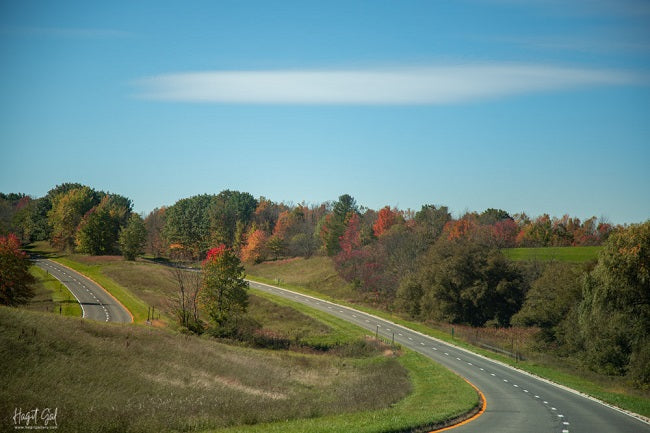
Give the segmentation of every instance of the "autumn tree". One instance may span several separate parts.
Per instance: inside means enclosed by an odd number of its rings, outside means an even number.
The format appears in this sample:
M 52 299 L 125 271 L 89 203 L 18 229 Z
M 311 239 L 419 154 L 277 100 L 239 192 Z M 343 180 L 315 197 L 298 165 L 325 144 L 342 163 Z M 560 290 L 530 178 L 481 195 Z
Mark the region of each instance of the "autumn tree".
M 435 242 L 442 233 L 445 226 L 451 219 L 451 214 L 446 206 L 437 207 L 433 205 L 423 205 L 420 210 L 415 215 L 415 230 L 422 242 L 422 250 L 424 251 L 434 244 Z
M 515 247 L 516 243 L 517 235 L 519 231 L 517 224 L 513 219 L 506 219 L 495 222 L 492 228 L 492 234 L 495 244 L 498 248 L 510 248 Z
M 280 214 L 286 209 L 286 206 L 276 203 L 264 197 L 259 197 L 257 208 L 256 208 L 253 215 L 253 221 L 258 228 L 268 233 L 271 233 L 276 224 Z
M 344 258 L 350 256 L 353 252 L 361 247 L 360 226 L 360 219 L 359 215 L 355 213 L 348 219 L 344 233 L 339 239 L 339 244 L 341 249 L 341 253 Z
M 388 231 L 397 221 L 398 214 L 395 210 L 391 210 L 390 206 L 386 206 L 378 212 L 377 219 L 373 227 L 373 232 L 376 237 L 379 237 Z
M 266 259 L 267 253 L 266 242 L 267 244 L 267 236 L 265 232 L 253 225 L 246 237 L 245 243 L 240 252 L 241 259 L 246 262 L 259 263 Z
M 276 236 L 283 240 L 284 240 L 290 235 L 290 231 L 295 222 L 298 217 L 292 212 L 285 210 L 279 214 L 278 218 L 275 225 L 273 229 L 273 236 Z
M 206 312 L 220 334 L 227 334 L 233 331 L 238 318 L 246 311 L 248 304 L 248 284 L 244 278 L 244 268 L 235 253 L 223 245 L 210 249 L 202 266 L 203 272 L 202 289 L 200 295 L 201 302 Z
M 296 206 L 291 213 L 291 224 L 287 227 L 288 247 L 289 254 L 293 256 L 301 256 L 307 258 L 311 257 L 319 248 L 320 244 L 318 234 L 316 228 L 319 220 L 325 212 L 325 206 L 323 205 L 308 207 L 304 204 Z
M 148 214 L 144 220 L 147 236 L 145 247 L 145 252 L 154 256 L 157 257 L 161 256 L 164 252 L 166 248 L 166 243 L 163 236 L 163 231 L 165 224 L 166 207 L 156 208 Z
M 147 238 L 146 228 L 140 215 L 133 213 L 130 217 L 127 225 L 120 230 L 119 239 L 118 239 L 121 252 L 126 259 L 131 261 L 136 259 L 136 257 L 144 253 L 144 248 Z
M 0 236 L 0 304 L 12 306 L 24 304 L 33 296 L 33 292 L 30 286 L 34 279 L 29 272 L 30 263 L 25 253 L 20 250 L 20 242 L 14 234 L 10 234 L 7 236 Z
M 84 215 L 94 207 L 99 201 L 96 193 L 88 187 L 83 187 L 70 189 L 69 191 L 60 193 L 54 196 L 52 200 L 52 207 L 48 214 L 48 218 L 52 228 L 51 243 L 58 249 L 72 251 L 74 248 L 77 229 Z
M 477 214 L 469 213 L 457 220 L 452 220 L 445 224 L 443 231 L 448 241 L 451 240 L 469 239 L 476 230 L 478 226 Z

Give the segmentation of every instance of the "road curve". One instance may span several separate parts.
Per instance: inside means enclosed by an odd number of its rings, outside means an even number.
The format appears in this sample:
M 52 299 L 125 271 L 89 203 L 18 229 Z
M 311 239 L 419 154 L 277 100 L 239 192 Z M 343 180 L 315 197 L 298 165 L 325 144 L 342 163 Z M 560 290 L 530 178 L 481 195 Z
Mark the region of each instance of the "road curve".
M 325 312 L 374 332 L 378 331 L 382 337 L 392 339 L 394 334 L 395 342 L 418 352 L 449 368 L 478 387 L 485 396 L 487 407 L 483 415 L 471 422 L 454 428 L 455 433 L 481 432 L 518 433 L 623 433 L 650 432 L 650 425 L 645 419 L 641 419 L 601 403 L 567 388 L 549 382 L 482 356 L 440 341 L 384 319 L 347 307 L 270 285 L 249 281 L 251 287 L 296 301 Z
M 107 292 L 100 286 L 81 274 L 69 268 L 50 260 L 39 258 L 33 260 L 35 265 L 46 271 L 64 284 L 73 294 L 81 305 L 84 318 L 105 322 L 129 323 L 133 321 L 130 313 Z

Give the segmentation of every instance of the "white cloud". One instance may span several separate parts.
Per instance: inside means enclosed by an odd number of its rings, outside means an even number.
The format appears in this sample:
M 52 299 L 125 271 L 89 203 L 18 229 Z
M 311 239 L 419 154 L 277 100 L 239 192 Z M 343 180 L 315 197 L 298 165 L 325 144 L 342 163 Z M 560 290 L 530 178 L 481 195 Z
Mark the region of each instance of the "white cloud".
M 156 100 L 245 104 L 384 105 L 450 104 L 476 101 L 526 93 L 593 86 L 630 84 L 641 81 L 638 77 L 626 72 L 554 66 L 511 64 L 484 64 L 380 69 L 323 70 L 206 71 L 158 75 L 140 80 L 136 83 L 140 89 L 139 97 Z

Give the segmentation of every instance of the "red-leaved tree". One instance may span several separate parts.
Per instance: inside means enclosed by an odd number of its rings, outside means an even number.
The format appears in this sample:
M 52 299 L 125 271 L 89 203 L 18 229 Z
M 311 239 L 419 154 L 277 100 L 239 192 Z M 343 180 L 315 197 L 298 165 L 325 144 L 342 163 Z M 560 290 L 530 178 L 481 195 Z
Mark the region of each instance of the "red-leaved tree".
M 27 303 L 28 300 L 34 295 L 30 285 L 34 280 L 32 276 L 29 272 L 30 263 L 25 253 L 20 250 L 20 242 L 15 234 L 10 233 L 9 236 L 0 236 L 0 304 L 13 306 Z
M 390 229 L 397 221 L 397 213 L 395 210 L 391 210 L 389 206 L 386 206 L 378 212 L 378 216 L 376 221 L 373 225 L 373 232 L 376 237 L 379 237 Z

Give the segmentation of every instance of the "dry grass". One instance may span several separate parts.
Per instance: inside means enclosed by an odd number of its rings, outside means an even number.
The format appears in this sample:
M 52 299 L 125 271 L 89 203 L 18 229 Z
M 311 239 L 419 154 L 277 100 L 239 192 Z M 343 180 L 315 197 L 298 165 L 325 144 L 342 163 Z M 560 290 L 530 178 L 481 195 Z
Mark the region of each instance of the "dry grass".
M 410 390 L 408 374 L 396 359 L 379 356 L 355 359 L 326 355 L 313 355 L 282 351 L 262 351 L 224 345 L 205 338 L 184 336 L 140 326 L 110 325 L 2 307 L 0 313 L 0 413 L 13 413 L 15 407 L 59 407 L 58 421 L 61 431 L 113 431 L 118 432 L 161 431 L 183 431 L 276 421 L 377 409 L 391 405 L 405 396 Z
M 328 257 L 315 256 L 308 259 L 300 258 L 267 262 L 255 265 L 246 265 L 246 272 L 252 275 L 279 282 L 285 285 L 302 287 L 339 299 L 356 299 L 358 295 L 349 284 L 344 281 L 335 270 L 332 260 Z

